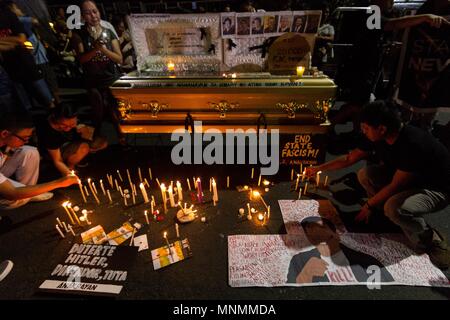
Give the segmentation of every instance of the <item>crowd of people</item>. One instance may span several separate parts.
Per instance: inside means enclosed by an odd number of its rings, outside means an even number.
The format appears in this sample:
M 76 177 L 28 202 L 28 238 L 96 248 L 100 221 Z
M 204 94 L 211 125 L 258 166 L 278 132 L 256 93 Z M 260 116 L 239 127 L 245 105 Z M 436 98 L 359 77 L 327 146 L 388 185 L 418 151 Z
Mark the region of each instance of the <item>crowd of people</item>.
M 65 9 L 58 10 L 53 23 L 54 33 L 57 38 L 55 51 L 60 60 L 69 64 L 79 64 L 92 113 L 86 123 L 79 123 L 77 108 L 62 101 L 48 52 L 49 46 L 35 31 L 34 26 L 40 23 L 38 19 L 26 15 L 16 2 L 8 0 L 0 0 L 0 103 L 2 114 L 0 121 L 0 209 L 18 208 L 30 201 L 42 201 L 52 198 L 52 190 L 76 184 L 79 178 L 72 171 L 79 167 L 88 154 L 107 148 L 107 140 L 101 134 L 102 125 L 106 119 L 113 124 L 120 144 L 126 148 L 127 142 L 120 128 L 117 104 L 109 88 L 122 74 L 135 69 L 135 59 L 130 34 L 122 17 L 114 17 L 110 23 L 102 19 L 96 3 L 91 0 L 83 0 L 80 5 L 83 21 L 79 29 L 72 30 L 66 25 Z M 337 170 L 351 165 L 361 160 L 369 160 L 369 165 L 358 172 L 358 180 L 367 192 L 367 200 L 356 218 L 356 222 L 367 222 L 374 214 L 383 214 L 401 228 L 413 247 L 426 251 L 437 267 L 444 268 L 450 267 L 450 257 L 446 242 L 440 232 L 427 224 L 423 216 L 447 206 L 450 195 L 450 155 L 448 150 L 427 132 L 403 123 L 392 105 L 382 101 L 370 102 L 374 79 L 379 67 L 379 38 L 389 31 L 425 24 L 438 28 L 449 23 L 443 17 L 427 14 L 398 18 L 388 18 L 393 1 L 373 0 L 383 11 L 383 29 L 368 31 L 355 62 L 359 67 L 354 68 L 351 100 L 331 119 L 334 125 L 353 119 L 355 133 L 362 131 L 362 138 L 349 154 L 327 163 L 307 169 L 306 174 L 312 177 L 319 171 Z M 323 15 L 319 29 L 313 61 L 317 67 L 333 58 L 333 42 L 335 31 L 330 19 L 330 5 L 321 5 Z M 53 163 L 62 178 L 38 185 L 40 155 L 38 149 Z M 254 19 L 252 25 L 246 20 L 238 27 L 243 32 L 262 30 L 262 20 Z M 13 266 L 9 260 L 0 264 L 0 282 Z M 240 10 L 250 12 L 258 10 L 248 1 Z M 36 131 L 38 148 L 26 145 Z M 269 17 L 265 27 L 276 29 L 275 20 Z M 294 1 L 289 9 L 299 9 L 300 3 Z M 299 18 L 294 25 L 301 29 L 304 22 Z M 280 29 L 286 23 L 280 21 Z M 45 111 L 36 114 L 36 109 Z

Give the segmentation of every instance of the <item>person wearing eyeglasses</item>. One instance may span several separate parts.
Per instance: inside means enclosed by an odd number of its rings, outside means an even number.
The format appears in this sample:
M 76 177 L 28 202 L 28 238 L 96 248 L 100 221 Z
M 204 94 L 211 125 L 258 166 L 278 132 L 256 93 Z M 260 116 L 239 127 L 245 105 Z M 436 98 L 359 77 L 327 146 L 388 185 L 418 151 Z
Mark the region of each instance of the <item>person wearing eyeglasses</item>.
M 58 188 L 67 187 L 78 182 L 78 178 L 73 175 L 68 175 L 56 180 L 47 183 L 37 184 L 39 173 L 39 168 L 40 158 L 38 150 L 34 147 L 25 145 L 33 135 L 34 125 L 32 119 L 28 114 L 18 113 L 7 113 L 0 116 L 0 210 L 17 208 L 31 201 L 44 201 L 50 199 L 53 195 L 50 191 Z M 15 176 L 15 181 L 9 178 Z
M 73 169 L 87 165 L 86 158 L 90 153 L 94 153 L 107 147 L 107 142 L 105 138 L 98 136 L 94 136 L 94 128 L 82 124 L 78 124 L 78 117 L 75 108 L 69 104 L 60 104 L 51 110 L 50 115 L 37 120 L 36 130 L 39 148 L 47 152 L 57 170 L 64 176 L 70 173 Z

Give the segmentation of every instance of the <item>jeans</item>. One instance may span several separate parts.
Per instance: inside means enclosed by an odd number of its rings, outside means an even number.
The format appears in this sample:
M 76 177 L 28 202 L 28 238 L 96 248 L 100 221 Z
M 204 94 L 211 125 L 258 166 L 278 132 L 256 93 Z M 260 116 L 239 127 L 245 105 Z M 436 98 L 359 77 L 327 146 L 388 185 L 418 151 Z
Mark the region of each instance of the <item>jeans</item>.
M 385 216 L 401 228 L 406 236 L 413 245 L 417 247 L 426 247 L 422 240 L 422 236 L 430 229 L 423 217 L 424 215 L 444 209 L 449 203 L 450 196 L 443 191 L 429 189 L 425 187 L 418 187 L 400 192 L 392 196 L 384 203 L 383 207 Z M 361 169 L 358 173 L 358 179 L 360 183 L 366 191 L 369 197 L 373 196 L 391 181 L 393 176 L 393 172 L 382 165 L 372 165 Z

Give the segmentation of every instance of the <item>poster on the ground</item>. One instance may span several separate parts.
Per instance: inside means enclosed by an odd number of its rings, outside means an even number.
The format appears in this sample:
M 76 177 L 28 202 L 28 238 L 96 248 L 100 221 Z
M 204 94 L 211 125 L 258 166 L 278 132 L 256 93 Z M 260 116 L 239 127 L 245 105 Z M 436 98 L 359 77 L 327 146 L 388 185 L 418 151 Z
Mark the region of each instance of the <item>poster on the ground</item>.
M 91 295 L 114 296 L 119 295 L 127 281 L 128 276 L 128 272 L 138 252 L 138 248 L 133 246 L 123 246 L 84 244 L 74 244 L 71 248 L 62 262 L 54 267 L 49 277 L 38 287 L 42 291 L 54 293 Z
M 278 200 L 287 234 L 273 235 L 237 235 L 228 237 L 229 283 L 233 287 L 243 287 L 260 286 L 264 287 L 281 286 L 346 285 L 365 285 L 371 288 L 378 288 L 384 285 L 398 285 L 450 287 L 450 282 L 442 272 L 433 265 L 426 254 L 417 255 L 402 242 L 402 235 L 385 234 L 379 235 L 347 232 L 335 209 L 329 200 Z

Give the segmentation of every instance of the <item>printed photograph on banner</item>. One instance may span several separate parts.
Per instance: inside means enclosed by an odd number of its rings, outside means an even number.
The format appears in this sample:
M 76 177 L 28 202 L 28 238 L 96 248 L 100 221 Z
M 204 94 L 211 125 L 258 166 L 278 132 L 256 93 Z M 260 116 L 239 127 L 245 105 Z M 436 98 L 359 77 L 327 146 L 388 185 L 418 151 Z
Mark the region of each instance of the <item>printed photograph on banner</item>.
M 268 14 L 264 16 L 264 34 L 273 34 L 277 33 L 278 21 L 278 15 L 270 14 Z
M 309 11 L 307 15 L 305 33 L 316 34 L 320 25 L 321 17 L 321 12 L 319 11 Z
M 238 13 L 236 16 L 237 26 L 237 36 L 249 36 L 251 31 L 250 30 L 250 21 L 251 15 L 249 14 L 242 14 Z
M 254 35 L 260 35 L 264 33 L 264 17 L 262 16 L 251 16 L 251 34 Z
M 222 38 L 234 38 L 236 34 L 236 14 L 234 13 L 222 13 L 221 16 L 221 24 Z
M 418 255 L 402 243 L 390 239 L 390 235 L 359 234 L 347 233 L 341 235 L 337 233 L 334 224 L 327 219 L 317 216 L 307 217 L 300 222 L 303 234 L 271 235 L 237 235 L 228 237 L 229 283 L 230 287 L 251 287 L 258 286 L 265 287 L 288 286 L 363 285 L 369 288 L 380 288 L 384 285 L 403 285 L 437 287 L 450 287 L 450 282 L 442 272 L 432 264 L 427 254 Z
M 305 13 L 303 12 L 295 11 L 293 16 L 293 20 L 292 25 L 291 32 L 302 33 L 304 33 L 305 32 L 306 20 L 307 19 Z
M 292 13 L 287 13 L 283 12 L 279 17 L 278 30 L 279 33 L 283 33 L 290 32 L 293 20 L 293 18 Z

